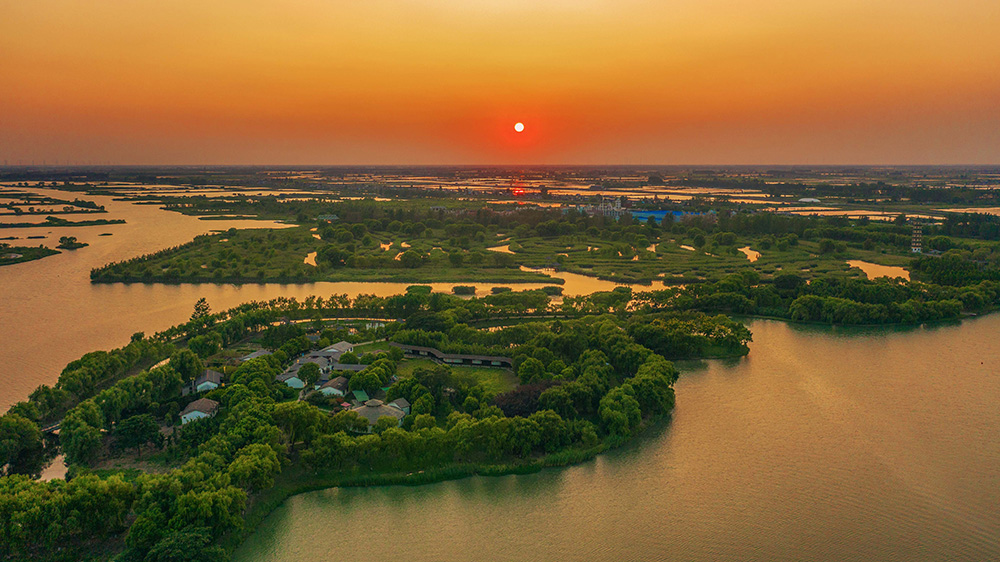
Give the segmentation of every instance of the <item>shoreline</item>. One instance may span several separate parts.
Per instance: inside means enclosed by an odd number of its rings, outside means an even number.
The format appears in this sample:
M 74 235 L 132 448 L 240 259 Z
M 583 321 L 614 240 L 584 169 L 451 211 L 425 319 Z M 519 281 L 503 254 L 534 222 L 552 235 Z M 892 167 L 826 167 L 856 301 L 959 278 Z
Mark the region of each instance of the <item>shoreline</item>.
M 600 455 L 636 444 L 646 437 L 648 432 L 656 426 L 667 425 L 672 421 L 672 412 L 666 415 L 645 420 L 633 435 L 623 440 L 606 440 L 591 449 L 573 449 L 550 454 L 529 461 L 510 463 L 453 463 L 440 467 L 418 471 L 359 474 L 357 469 L 346 475 L 316 474 L 304 470 L 300 464 L 295 463 L 276 477 L 275 485 L 250 502 L 243 528 L 222 538 L 219 544 L 231 555 L 256 532 L 263 522 L 289 499 L 302 494 L 336 488 L 370 488 L 394 486 L 423 486 L 474 477 L 496 477 L 533 474 L 549 469 L 559 469 L 579 465 L 596 459 Z M 288 482 L 296 477 L 305 479 L 299 482 Z

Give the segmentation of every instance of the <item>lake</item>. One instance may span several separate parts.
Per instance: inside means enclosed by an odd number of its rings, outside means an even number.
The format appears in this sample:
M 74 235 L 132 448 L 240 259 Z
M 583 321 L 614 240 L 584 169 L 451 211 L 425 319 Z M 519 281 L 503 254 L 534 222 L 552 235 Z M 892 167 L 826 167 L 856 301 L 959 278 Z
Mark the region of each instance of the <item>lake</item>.
M 653 428 L 631 445 L 580 465 L 523 476 L 466 479 L 424 486 L 326 490 L 295 496 L 277 509 L 236 553 L 237 562 L 305 562 L 338 559 L 366 561 L 396 556 L 412 561 L 717 561 L 920 561 L 1000 559 L 1000 425 L 998 361 L 1000 357 L 1000 314 L 952 325 L 909 329 L 801 327 L 774 321 L 751 320 L 754 337 L 749 356 L 738 360 L 683 363 L 674 419 Z

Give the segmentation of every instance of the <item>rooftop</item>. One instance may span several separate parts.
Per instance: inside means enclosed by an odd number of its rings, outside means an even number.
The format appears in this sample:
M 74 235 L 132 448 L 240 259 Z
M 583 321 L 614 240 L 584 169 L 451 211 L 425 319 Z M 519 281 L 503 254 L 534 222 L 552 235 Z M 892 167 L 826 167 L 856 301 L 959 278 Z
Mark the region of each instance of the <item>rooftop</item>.
M 201 398 L 188 404 L 188 406 L 179 414 L 182 416 L 196 411 L 211 415 L 216 413 L 219 408 L 219 402 L 205 398 Z
M 405 415 L 400 409 L 386 405 L 381 400 L 373 399 L 365 401 L 363 405 L 353 408 L 352 410 L 368 420 L 369 425 L 373 425 L 377 422 L 379 418 L 388 416 L 398 420 L 403 418 Z

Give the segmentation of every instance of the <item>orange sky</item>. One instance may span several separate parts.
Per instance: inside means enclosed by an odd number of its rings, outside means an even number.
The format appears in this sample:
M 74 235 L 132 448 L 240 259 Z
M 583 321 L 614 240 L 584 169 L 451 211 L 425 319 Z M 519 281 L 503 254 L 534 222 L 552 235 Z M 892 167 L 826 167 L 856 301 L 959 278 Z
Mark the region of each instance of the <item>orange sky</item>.
M 1000 1 L 996 0 L 738 0 L 284 0 L 0 0 L 0 163 L 291 164 L 529 163 L 598 164 L 1000 164 Z M 512 131 L 516 120 L 527 125 L 522 135 Z

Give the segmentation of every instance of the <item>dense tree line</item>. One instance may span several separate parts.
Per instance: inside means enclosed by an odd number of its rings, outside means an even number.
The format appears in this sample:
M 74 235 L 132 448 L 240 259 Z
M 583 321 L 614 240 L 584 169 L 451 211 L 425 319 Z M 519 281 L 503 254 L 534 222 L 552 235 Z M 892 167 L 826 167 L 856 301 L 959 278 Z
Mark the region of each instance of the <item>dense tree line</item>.
M 993 309 L 1000 304 L 1000 282 L 990 280 L 959 286 L 947 286 L 884 278 L 872 280 L 824 278 L 808 282 L 794 274 L 782 274 L 763 282 L 754 271 L 731 275 L 720 281 L 678 289 L 641 293 L 635 297 L 643 310 L 694 310 L 774 316 L 800 321 L 846 324 L 914 323 L 959 318 L 963 312 L 976 313 Z M 946 263 L 934 258 L 926 258 L 933 263 Z

